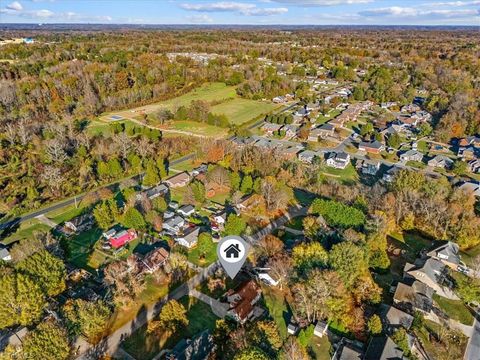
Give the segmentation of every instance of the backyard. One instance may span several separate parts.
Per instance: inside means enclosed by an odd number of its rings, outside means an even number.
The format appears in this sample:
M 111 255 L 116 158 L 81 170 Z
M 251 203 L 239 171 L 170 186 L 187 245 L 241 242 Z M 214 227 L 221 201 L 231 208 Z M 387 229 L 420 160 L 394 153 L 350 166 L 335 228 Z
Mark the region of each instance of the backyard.
M 147 360 L 151 359 L 155 356 L 163 349 L 171 349 L 183 338 L 191 338 L 205 330 L 213 331 L 217 318 L 211 311 L 210 307 L 194 298 L 186 296 L 180 299 L 180 303 L 184 305 L 187 310 L 187 317 L 189 322 L 186 328 L 173 334 L 167 332 L 147 333 L 147 326 L 142 327 L 125 340 L 122 346 L 128 353 L 138 359 Z

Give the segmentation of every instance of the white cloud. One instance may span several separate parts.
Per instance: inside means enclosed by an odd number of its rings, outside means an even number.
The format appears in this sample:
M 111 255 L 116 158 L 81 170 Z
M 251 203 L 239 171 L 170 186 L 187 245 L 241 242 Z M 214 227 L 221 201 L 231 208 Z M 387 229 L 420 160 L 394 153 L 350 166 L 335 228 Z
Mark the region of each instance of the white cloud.
M 289 11 L 286 7 L 270 8 L 259 8 L 256 4 L 236 2 L 216 2 L 214 3 L 192 4 L 188 3 L 182 4 L 181 7 L 182 9 L 190 11 L 205 12 L 232 12 L 247 16 L 266 16 L 283 14 Z
M 48 18 L 52 17 L 56 14 L 55 13 L 49 10 L 44 9 L 42 10 L 28 12 L 22 13 L 28 17 L 29 17 Z
M 212 23 L 213 21 L 213 20 L 209 15 L 205 14 L 196 14 L 198 15 L 187 16 L 186 19 L 190 22 L 196 24 L 205 24 Z
M 479 15 L 479 11 L 475 9 L 449 9 L 427 10 L 423 10 L 419 8 L 407 7 L 403 7 L 393 6 L 391 7 L 379 8 L 367 10 L 359 12 L 360 15 L 368 17 L 381 17 L 381 16 L 398 18 L 413 17 L 443 18 L 464 17 L 469 17 Z
M 295 5 L 300 6 L 328 6 L 345 5 L 360 4 L 371 3 L 376 0 L 297 0 L 271 0 L 278 3 L 282 3 Z
M 6 8 L 15 11 L 22 11 L 23 9 L 23 7 L 20 2 L 16 1 L 15 1 L 10 4 L 6 6 Z
M 463 7 L 480 5 L 480 0 L 476 0 L 474 1 L 459 1 L 441 2 L 425 3 L 421 4 L 421 6 L 426 7 L 441 7 L 445 6 L 456 7 Z

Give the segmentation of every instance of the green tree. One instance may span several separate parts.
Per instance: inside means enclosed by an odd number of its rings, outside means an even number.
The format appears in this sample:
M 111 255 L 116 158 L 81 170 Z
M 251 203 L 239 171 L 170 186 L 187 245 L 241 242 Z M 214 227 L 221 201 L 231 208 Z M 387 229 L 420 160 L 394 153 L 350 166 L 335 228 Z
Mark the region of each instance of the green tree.
M 189 321 L 186 315 L 187 311 L 183 305 L 175 300 L 170 300 L 163 306 L 159 316 L 159 319 L 162 326 L 171 332 L 175 332 L 184 327 L 188 325 Z
M 231 189 L 235 191 L 239 190 L 241 182 L 241 178 L 239 173 L 235 171 L 234 171 L 230 173 L 230 185 Z
M 387 140 L 387 144 L 388 146 L 396 149 L 400 146 L 401 142 L 401 137 L 395 132 L 389 136 Z
M 17 271 L 28 275 L 37 282 L 37 283 L 44 291 L 49 296 L 54 296 L 59 294 L 65 290 L 66 286 L 65 282 L 66 274 L 65 266 L 62 260 L 52 255 L 47 250 L 42 250 L 16 264 Z
M 0 269 L 1 272 L 0 277 L 0 330 L 17 324 L 24 325 L 29 325 L 36 321 L 40 318 L 47 303 L 43 292 L 39 284 L 28 275 L 18 274 L 10 270 Z
M 110 308 L 102 301 L 97 301 L 93 302 L 80 299 L 69 299 L 63 307 L 62 311 L 66 321 L 68 332 L 74 337 L 83 334 L 89 339 L 96 339 L 96 337 L 102 334 L 105 329 L 111 313 Z
M 189 186 L 193 194 L 194 200 L 200 204 L 202 204 L 205 202 L 205 198 L 206 192 L 204 184 L 201 181 L 195 180 L 189 184 Z
M 123 173 L 123 169 L 118 159 L 117 158 L 113 158 L 109 160 L 107 164 L 109 176 L 111 178 L 117 178 Z
M 253 187 L 253 180 L 251 176 L 249 175 L 245 175 L 242 180 L 241 182 L 240 191 L 245 194 L 247 194 L 251 192 Z
M 212 246 L 212 238 L 210 234 L 206 232 L 204 232 L 199 235 L 197 243 L 197 247 L 199 252 L 200 257 L 204 258 Z
M 158 170 L 153 161 L 149 161 L 147 164 L 144 177 L 143 176 L 142 184 L 145 186 L 153 186 L 159 183 L 160 181 L 160 177 L 158 173 Z
M 419 132 L 418 135 L 420 138 L 427 136 L 431 134 L 433 130 L 432 126 L 429 123 L 425 122 L 419 125 L 417 129 L 418 129 Z
M 123 214 L 122 219 L 122 225 L 128 228 L 143 230 L 146 228 L 146 224 L 145 220 L 143 216 L 136 208 L 132 207 L 131 207 Z
M 453 165 L 452 171 L 455 175 L 460 176 L 464 175 L 467 173 L 468 169 L 467 163 L 464 161 L 460 160 L 456 160 Z
M 262 350 L 257 347 L 250 347 L 240 352 L 239 354 L 235 356 L 234 360 L 269 360 L 270 358 Z
M 159 175 L 160 175 L 161 179 L 165 179 L 167 176 L 167 171 L 165 159 L 161 158 L 157 158 L 156 163 Z
M 307 238 L 312 239 L 316 238 L 321 226 L 319 222 L 316 217 L 310 216 L 308 216 L 303 219 L 302 223 L 304 232 L 304 234 Z
M 382 331 L 382 323 L 380 318 L 378 315 L 374 314 L 368 321 L 367 325 L 368 327 L 369 332 L 373 335 L 377 335 L 381 333 Z
M 26 359 L 45 359 L 48 353 L 48 360 L 64 360 L 69 358 L 70 348 L 68 341 L 67 335 L 65 330 L 57 324 L 51 321 L 43 322 L 33 331 L 26 336 L 23 342 L 22 348 L 24 357 Z
M 480 302 L 480 282 L 478 279 L 469 277 L 462 275 L 457 279 L 456 288 L 458 294 L 463 301 L 470 304 L 472 303 L 476 303 Z
M 369 122 L 367 122 L 367 123 L 361 126 L 360 133 L 363 136 L 373 133 L 374 129 L 373 124 Z
M 314 334 L 314 326 L 315 325 L 311 324 L 310 325 L 300 331 L 298 335 L 298 341 L 303 348 L 307 348 Z
M 332 226 L 345 228 L 354 227 L 359 227 L 365 223 L 365 214 L 361 211 L 351 206 L 345 205 L 339 202 L 333 200 L 315 199 L 312 204 L 310 210 L 314 214 L 319 214 L 323 216 L 328 224 Z
M 336 270 L 344 282 L 346 287 L 349 288 L 354 284 L 357 278 L 368 270 L 368 265 L 366 255 L 364 249 L 349 242 L 343 242 L 333 246 L 329 254 L 329 262 L 333 269 Z
M 320 243 L 316 242 L 309 243 L 302 243 L 294 247 L 292 253 L 292 258 L 295 266 L 300 272 L 305 274 L 311 269 L 318 267 L 324 267 L 328 262 L 328 252 L 324 249 Z
M 410 347 L 408 341 L 407 333 L 405 329 L 403 328 L 399 328 L 401 329 L 396 330 L 392 336 L 392 339 L 397 346 L 402 350 L 407 357 L 409 357 L 410 353 Z
M 235 214 L 230 214 L 227 219 L 226 224 L 225 222 L 224 233 L 226 235 L 242 235 L 246 228 L 246 225 L 245 220 Z
M 114 221 L 118 220 L 119 216 L 119 211 L 115 201 L 112 199 L 110 200 L 104 201 L 99 204 L 95 207 L 93 211 L 93 215 L 98 225 L 102 229 L 107 229 L 111 226 Z
M 160 212 L 162 213 L 166 211 L 168 207 L 168 205 L 164 198 L 160 196 L 156 197 L 157 198 L 152 199 L 152 205 L 155 210 Z

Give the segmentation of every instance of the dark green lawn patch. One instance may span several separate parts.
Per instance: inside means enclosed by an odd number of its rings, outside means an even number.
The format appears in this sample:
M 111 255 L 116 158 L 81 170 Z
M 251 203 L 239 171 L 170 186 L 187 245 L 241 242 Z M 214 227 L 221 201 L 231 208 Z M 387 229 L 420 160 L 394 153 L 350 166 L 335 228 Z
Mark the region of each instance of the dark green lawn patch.
M 267 309 L 271 317 L 275 322 L 283 339 L 286 339 L 288 335 L 287 330 L 287 323 L 291 315 L 288 308 L 288 305 L 282 292 L 266 286 L 262 286 L 263 298 Z
M 316 199 L 312 204 L 310 209 L 312 213 L 322 215 L 329 225 L 344 228 L 355 227 L 357 228 L 361 226 L 365 223 L 365 214 L 361 211 L 351 206 L 346 205 L 340 202 L 333 200 Z
M 441 310 L 445 312 L 451 319 L 458 321 L 461 323 L 469 326 L 473 324 L 474 319 L 472 315 L 469 310 L 461 300 L 451 300 L 440 296 L 434 293 L 433 299 L 437 304 Z
M 206 251 L 203 255 L 200 252 L 199 245 L 189 250 L 188 255 L 188 260 L 198 266 L 206 267 L 217 260 L 217 254 L 216 252 L 217 248 L 217 244 L 210 240 L 208 242 L 208 247 Z

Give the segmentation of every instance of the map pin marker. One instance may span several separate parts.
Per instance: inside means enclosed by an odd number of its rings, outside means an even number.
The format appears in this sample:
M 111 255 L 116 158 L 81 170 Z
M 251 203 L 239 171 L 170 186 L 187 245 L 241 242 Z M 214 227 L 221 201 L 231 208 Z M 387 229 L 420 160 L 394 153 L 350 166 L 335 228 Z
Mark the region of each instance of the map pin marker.
M 219 241 L 217 248 L 217 255 L 219 259 L 221 264 L 229 277 L 233 279 L 239 271 L 243 265 L 247 257 L 247 254 L 250 247 L 249 245 L 242 237 L 238 236 L 231 235 L 223 238 Z

